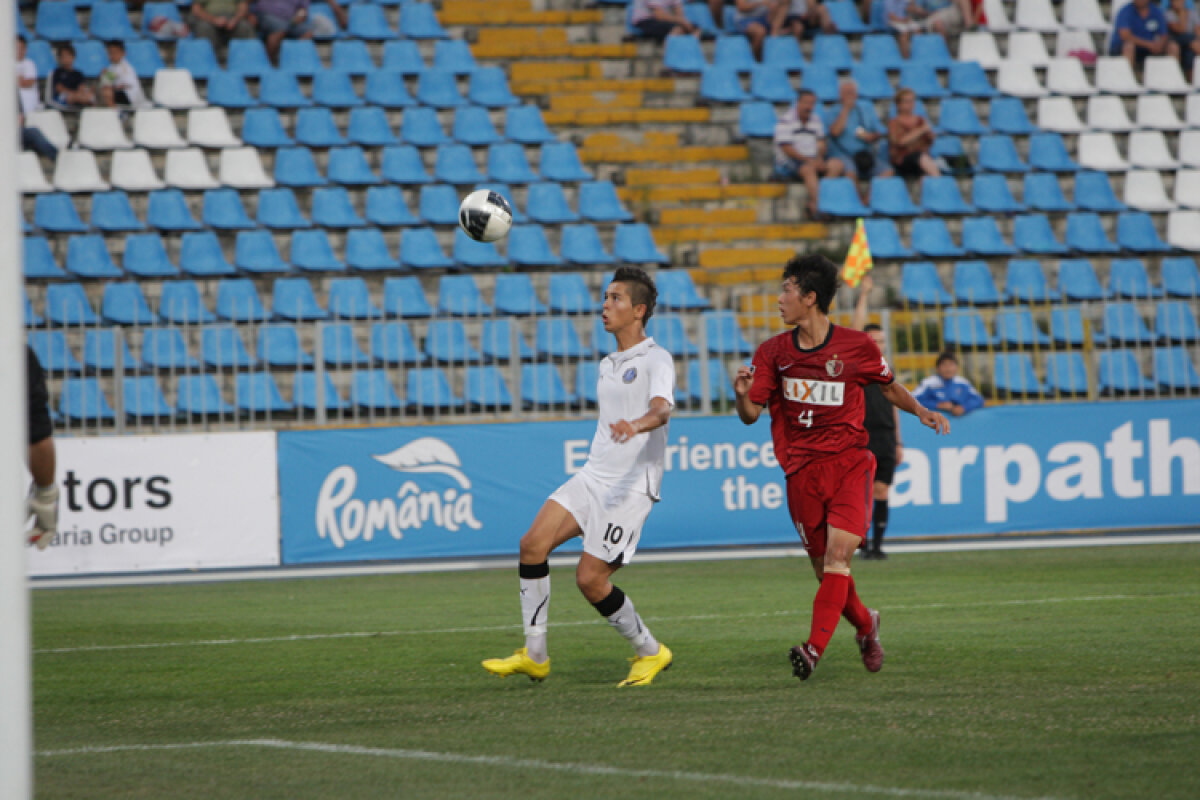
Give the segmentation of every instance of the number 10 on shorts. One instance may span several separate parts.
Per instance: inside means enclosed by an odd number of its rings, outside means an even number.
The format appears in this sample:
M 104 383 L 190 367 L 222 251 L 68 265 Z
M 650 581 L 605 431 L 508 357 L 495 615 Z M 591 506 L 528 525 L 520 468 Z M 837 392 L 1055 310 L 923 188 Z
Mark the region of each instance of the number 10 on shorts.
M 621 526 L 608 523 L 603 537 L 603 541 L 615 545 L 619 543 L 623 537 L 624 532 Z

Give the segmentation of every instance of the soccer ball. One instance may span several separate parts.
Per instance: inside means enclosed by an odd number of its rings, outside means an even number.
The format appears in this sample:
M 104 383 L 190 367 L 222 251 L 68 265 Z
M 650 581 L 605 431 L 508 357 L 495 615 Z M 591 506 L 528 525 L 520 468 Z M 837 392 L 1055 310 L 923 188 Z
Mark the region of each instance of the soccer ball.
M 466 234 L 477 241 L 492 242 L 500 239 L 507 235 L 512 226 L 512 210 L 508 201 L 496 191 L 481 189 L 466 196 L 460 205 L 459 214 L 459 223 Z

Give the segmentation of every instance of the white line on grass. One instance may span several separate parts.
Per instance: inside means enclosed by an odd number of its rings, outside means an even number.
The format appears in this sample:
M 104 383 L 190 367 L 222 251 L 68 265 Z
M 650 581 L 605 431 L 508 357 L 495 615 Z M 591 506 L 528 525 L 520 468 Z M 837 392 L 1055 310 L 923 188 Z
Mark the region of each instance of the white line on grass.
M 283 636 L 212 639 L 185 641 L 118 644 L 34 649 L 34 655 L 66 654 L 90 652 L 275 643 L 320 640 L 353 639 L 380 637 L 434 635 L 509 631 L 522 627 L 519 623 L 504 625 L 432 629 L 295 634 Z M 1039 605 L 1080 602 L 1099 602 L 1103 601 L 1173 599 L 1199 596 L 1200 592 L 1185 593 L 1136 595 L 1124 594 L 1066 597 L 1029 598 L 1016 600 L 967 603 L 938 603 L 886 606 L 881 608 L 888 611 L 926 610 Z M 645 617 L 648 622 L 683 622 L 730 619 L 766 618 L 811 613 L 808 608 L 800 608 L 758 613 L 697 615 L 670 617 Z M 602 619 L 549 623 L 551 628 L 604 624 Z
M 271 739 L 249 739 L 167 744 L 138 744 L 82 747 L 37 752 L 38 757 L 55 757 L 126 752 L 182 750 L 221 747 L 239 748 L 256 747 L 405 760 L 476 765 L 525 770 L 556 772 L 578 775 L 661 779 L 696 783 L 725 784 L 743 787 L 756 787 L 890 797 L 935 798 L 946 800 L 1026 800 L 1022 798 L 966 791 L 904 788 L 858 784 L 766 778 L 729 774 L 669 770 L 637 769 L 604 765 L 430 751 L 371 747 Z

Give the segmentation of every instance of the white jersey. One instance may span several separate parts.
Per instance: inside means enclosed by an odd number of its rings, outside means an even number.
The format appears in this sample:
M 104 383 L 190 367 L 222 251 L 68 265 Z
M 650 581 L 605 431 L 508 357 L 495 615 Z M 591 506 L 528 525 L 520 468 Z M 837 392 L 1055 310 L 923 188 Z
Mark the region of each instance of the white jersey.
M 629 349 L 612 353 L 601 360 L 598 371 L 597 393 L 599 414 L 597 429 L 592 441 L 587 461 L 581 472 L 594 479 L 622 490 L 641 491 L 656 501 L 659 497 L 664 467 L 667 433 L 667 424 L 644 434 L 639 434 L 624 443 L 613 442 L 610 426 L 621 420 L 635 420 L 649 412 L 651 398 L 662 397 L 674 406 L 675 371 L 672 356 L 649 337 Z

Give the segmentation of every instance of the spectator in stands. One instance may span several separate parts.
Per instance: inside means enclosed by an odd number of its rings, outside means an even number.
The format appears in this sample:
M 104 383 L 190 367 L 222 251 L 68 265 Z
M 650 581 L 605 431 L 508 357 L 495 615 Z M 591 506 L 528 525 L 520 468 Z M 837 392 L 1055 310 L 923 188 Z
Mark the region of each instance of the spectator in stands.
M 268 55 L 273 63 L 277 63 L 280 48 L 284 38 L 299 39 L 311 38 L 314 32 L 314 25 L 309 16 L 309 0 L 260 0 L 253 7 L 252 11 L 257 16 L 259 33 L 264 39 Z
M 935 135 L 928 121 L 915 113 L 916 95 L 912 89 L 902 88 L 897 93 L 895 99 L 896 112 L 888 124 L 889 160 L 896 173 L 904 177 L 939 176 L 940 170 L 929 152 L 934 142 Z
M 74 67 L 76 52 L 71 42 L 61 42 L 56 49 L 57 65 L 51 76 L 51 95 L 54 105 L 76 108 L 94 105 L 96 101 L 95 94 L 82 73 Z
M 344 30 L 348 25 L 348 11 L 336 0 L 327 0 L 326 4 L 333 17 L 331 18 L 323 14 L 313 14 L 311 18 L 314 26 L 313 31 L 314 36 L 332 37 L 337 35 L 339 26 Z
M 138 80 L 137 72 L 125 57 L 125 43 L 115 39 L 104 46 L 104 50 L 108 53 L 108 65 L 100 75 L 100 103 L 107 106 L 125 106 L 136 108 L 146 104 L 146 93 L 142 91 L 142 82 Z
M 830 160 L 841 161 L 841 172 L 860 181 L 860 192 L 866 187 L 861 182 L 877 176 L 889 176 L 893 174 L 891 167 L 885 159 L 878 157 L 877 145 L 886 138 L 886 130 L 876 114 L 873 103 L 859 100 L 857 84 L 852 78 L 846 77 L 839 80 L 839 101 L 823 113 L 823 121 L 828 131 Z
M 771 28 L 771 16 L 777 5 L 776 0 L 736 0 L 734 23 L 736 32 L 748 37 L 755 59 L 761 59 L 761 54 L 763 42 Z
M 21 109 L 26 114 L 41 108 L 41 100 L 39 95 L 37 77 L 37 68 L 33 60 L 27 57 L 27 44 L 22 37 L 16 36 L 16 68 L 19 100 Z
M 948 351 L 940 354 L 937 358 L 935 366 L 936 374 L 926 377 L 919 385 L 913 394 L 917 401 L 930 410 L 944 411 L 955 416 L 961 416 L 984 406 L 984 399 L 968 380 L 958 375 L 959 365 L 955 355 Z
M 804 183 L 808 194 L 807 208 L 810 218 L 817 218 L 817 202 L 820 176 L 836 177 L 842 174 L 843 166 L 839 159 L 825 159 L 826 145 L 826 130 L 821 117 L 815 112 L 816 96 L 811 90 L 801 89 L 796 104 L 779 118 L 774 130 L 775 173 L 778 177 L 791 180 L 798 178 Z
M 902 56 L 907 59 L 910 54 L 912 34 L 923 30 L 923 25 L 909 17 L 909 0 L 884 0 L 884 14 L 888 28 L 894 33 Z
M 803 38 L 806 31 L 812 32 L 837 33 L 837 28 L 828 10 L 820 0 L 776 0 L 772 15 L 771 35 L 789 33 L 799 39 Z
M 973 24 L 974 18 L 970 0 L 911 0 L 908 9 L 909 18 L 920 23 L 928 30 L 948 37 L 961 33 L 967 26 L 968 21 Z
M 257 35 L 248 2 L 241 0 L 193 0 L 187 21 L 195 37 L 208 39 L 218 52 L 233 38 L 253 38 Z
M 1170 6 L 1166 11 L 1169 36 L 1179 49 L 1181 63 L 1189 82 L 1191 82 L 1195 56 L 1200 52 L 1200 42 L 1197 38 L 1197 24 L 1200 20 L 1200 11 L 1194 8 L 1189 8 L 1186 0 L 1171 0 Z
M 1114 22 L 1114 30 L 1109 47 L 1109 55 L 1124 55 L 1135 68 L 1140 68 L 1147 56 L 1167 54 L 1179 58 L 1179 45 L 1170 38 L 1166 16 L 1161 7 L 1149 0 L 1133 0 L 1119 11 Z
M 690 34 L 699 36 L 699 28 L 689 21 L 684 12 L 682 0 L 633 0 L 632 24 L 641 37 L 656 40 L 661 42 L 669 36 Z
M 52 161 L 57 157 L 58 150 L 43 133 L 39 128 L 26 126 L 24 113 L 18 113 L 18 120 L 22 149 L 33 151 L 41 157 L 46 158 Z

